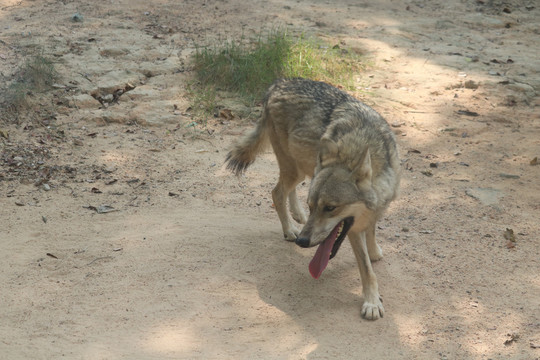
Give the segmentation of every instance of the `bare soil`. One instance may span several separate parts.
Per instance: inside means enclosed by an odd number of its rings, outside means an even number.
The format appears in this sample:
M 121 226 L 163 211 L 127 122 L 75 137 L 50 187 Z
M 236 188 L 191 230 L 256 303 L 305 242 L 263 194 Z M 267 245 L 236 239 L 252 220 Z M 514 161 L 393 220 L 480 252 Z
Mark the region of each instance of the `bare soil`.
M 20 115 L 2 110 L 0 122 L 0 355 L 4 359 L 368 359 L 540 359 L 540 167 L 533 162 L 540 154 L 540 5 L 535 0 L 481 1 L 376 1 L 210 0 L 106 1 L 0 0 L 0 87 L 5 91 L 24 57 L 38 52 L 54 60 L 62 78 L 49 94 L 34 94 L 34 106 Z M 224 98 L 219 104 L 233 115 L 194 124 L 186 87 L 193 75 L 188 61 L 196 46 L 252 35 L 274 27 L 286 27 L 290 33 L 323 37 L 328 43 L 362 52 L 371 66 L 357 76 L 358 91 L 354 94 L 383 114 L 397 134 L 403 162 L 401 194 L 379 224 L 378 237 L 386 257 L 374 265 L 387 315 L 374 323 L 361 319 L 361 281 L 352 251 L 347 243 L 319 280 L 311 279 L 307 266 L 315 249 L 302 249 L 284 241 L 270 194 L 278 176 L 273 152 L 265 152 L 241 180 L 223 170 L 223 159 L 230 144 L 252 124 L 234 102 Z M 299 190 L 305 199 L 308 181 Z

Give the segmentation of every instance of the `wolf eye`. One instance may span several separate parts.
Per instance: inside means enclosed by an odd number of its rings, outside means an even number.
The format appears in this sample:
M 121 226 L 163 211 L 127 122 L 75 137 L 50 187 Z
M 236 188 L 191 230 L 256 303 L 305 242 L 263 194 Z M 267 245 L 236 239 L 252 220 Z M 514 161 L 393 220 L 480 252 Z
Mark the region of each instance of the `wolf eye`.
M 335 208 L 337 207 L 328 205 L 324 207 L 323 210 L 323 211 L 327 212 L 331 212 L 331 211 L 335 210 Z

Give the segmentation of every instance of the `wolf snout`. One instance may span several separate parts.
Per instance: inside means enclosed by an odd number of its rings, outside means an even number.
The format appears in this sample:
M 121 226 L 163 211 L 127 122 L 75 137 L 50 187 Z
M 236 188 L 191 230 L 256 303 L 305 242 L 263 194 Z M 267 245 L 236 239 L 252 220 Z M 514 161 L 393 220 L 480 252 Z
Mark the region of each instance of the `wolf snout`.
M 295 241 L 295 243 L 299 246 L 303 248 L 306 248 L 310 246 L 310 239 L 308 238 L 302 237 L 298 237 Z

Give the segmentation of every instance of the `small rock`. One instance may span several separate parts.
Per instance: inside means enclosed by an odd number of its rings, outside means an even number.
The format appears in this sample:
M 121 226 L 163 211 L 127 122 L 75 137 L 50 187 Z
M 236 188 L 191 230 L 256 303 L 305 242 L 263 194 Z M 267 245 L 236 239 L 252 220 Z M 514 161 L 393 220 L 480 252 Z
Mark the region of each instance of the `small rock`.
M 108 205 L 99 205 L 96 210 L 98 214 L 103 214 L 116 211 L 119 211 L 115 209 L 112 206 Z
M 102 97 L 102 101 L 106 102 L 110 102 L 109 103 L 113 101 L 114 99 L 114 95 L 112 94 L 108 94 Z
M 84 19 L 84 17 L 78 12 L 73 15 L 72 14 L 71 20 L 74 22 L 82 22 Z
M 109 174 L 115 172 L 117 168 L 114 166 L 108 166 L 104 168 L 103 167 L 103 172 L 107 174 Z
M 49 191 L 51 189 L 49 184 L 45 183 L 44 185 L 43 183 L 43 188 L 45 191 Z

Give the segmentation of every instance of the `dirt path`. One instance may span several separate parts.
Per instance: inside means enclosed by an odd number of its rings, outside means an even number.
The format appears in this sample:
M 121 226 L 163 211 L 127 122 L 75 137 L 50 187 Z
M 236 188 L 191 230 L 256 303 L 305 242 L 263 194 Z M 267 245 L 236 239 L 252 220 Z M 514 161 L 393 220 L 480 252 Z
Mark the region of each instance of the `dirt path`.
M 0 0 L 0 80 L 8 83 L 24 55 L 38 50 L 55 59 L 62 78 L 54 91 L 54 113 L 14 124 L 0 118 L 0 148 L 2 152 L 0 176 L 0 358 L 13 359 L 307 359 L 540 359 L 540 181 L 540 167 L 529 164 L 540 155 L 540 40 L 539 33 L 540 6 L 534 1 L 308 1 L 211 1 L 111 1 L 107 2 Z M 380 224 L 379 235 L 385 256 L 375 267 L 386 310 L 386 317 L 373 323 L 360 319 L 361 281 L 352 251 L 347 243 L 319 280 L 312 280 L 306 268 L 315 249 L 301 249 L 283 240 L 270 195 L 278 172 L 272 152 L 265 153 L 240 181 L 221 168 L 228 147 L 249 125 L 245 121 L 216 119 L 203 126 L 192 126 L 185 89 L 190 72 L 188 57 L 196 44 L 256 33 L 275 26 L 285 26 L 294 34 L 306 33 L 362 50 L 373 65 L 358 77 L 358 96 L 383 114 L 398 135 L 404 168 L 401 194 Z M 515 243 L 504 238 L 506 228 L 514 231 Z M 121 88 L 117 104 L 109 100 Z M 76 12 L 83 17 L 79 23 L 72 20 Z M 299 191 L 305 197 L 307 183 Z

